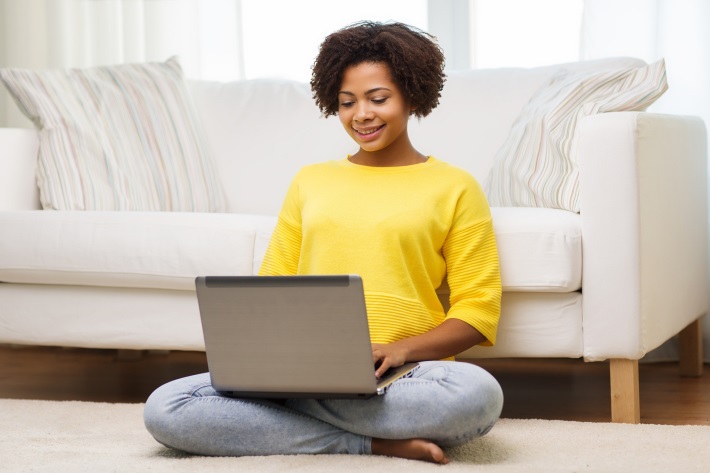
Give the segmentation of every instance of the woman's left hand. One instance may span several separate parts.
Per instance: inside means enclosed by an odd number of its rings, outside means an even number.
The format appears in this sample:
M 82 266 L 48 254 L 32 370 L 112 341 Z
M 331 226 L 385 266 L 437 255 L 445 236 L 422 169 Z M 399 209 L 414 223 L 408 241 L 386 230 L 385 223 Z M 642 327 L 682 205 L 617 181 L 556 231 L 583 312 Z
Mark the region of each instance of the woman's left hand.
M 462 320 L 454 319 L 447 319 L 437 327 L 423 334 L 403 339 L 387 344 L 372 343 L 373 361 L 377 367 L 376 376 L 381 377 L 388 368 L 400 366 L 409 361 L 435 360 L 451 357 L 485 340 L 484 336 L 475 328 Z
M 372 344 L 373 361 L 377 367 L 375 374 L 377 378 L 380 378 L 389 368 L 401 366 L 407 361 L 407 353 L 405 348 L 400 346 L 397 342 L 387 344 Z

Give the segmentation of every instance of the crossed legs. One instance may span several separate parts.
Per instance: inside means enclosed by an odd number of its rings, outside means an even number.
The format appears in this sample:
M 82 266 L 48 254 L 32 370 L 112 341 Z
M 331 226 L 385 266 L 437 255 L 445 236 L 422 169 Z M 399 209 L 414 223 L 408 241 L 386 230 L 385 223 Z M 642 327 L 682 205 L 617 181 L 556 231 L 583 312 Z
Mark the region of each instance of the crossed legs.
M 446 462 L 442 448 L 458 445 L 485 434 L 496 423 L 502 408 L 503 398 L 500 386 L 490 374 L 475 365 L 453 362 L 423 362 L 412 378 L 401 379 L 392 385 L 386 395 L 364 400 L 325 399 L 289 399 L 285 403 L 224 397 L 213 390 L 207 373 L 177 380 L 158 388 L 147 401 L 144 416 L 146 427 L 156 440 L 165 445 L 195 454 L 236 456 L 251 455 L 324 453 L 379 454 Z

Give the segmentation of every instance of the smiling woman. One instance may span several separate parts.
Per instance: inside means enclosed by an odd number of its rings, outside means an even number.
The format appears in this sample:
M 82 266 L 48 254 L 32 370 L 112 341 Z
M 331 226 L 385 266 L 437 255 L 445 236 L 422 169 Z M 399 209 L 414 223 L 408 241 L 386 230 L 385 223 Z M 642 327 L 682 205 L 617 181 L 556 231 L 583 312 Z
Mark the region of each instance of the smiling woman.
M 363 22 L 354 27 L 342 29 L 327 37 L 323 43 L 314 67 L 311 83 L 317 103 L 325 116 L 338 115 L 346 131 L 361 149 L 349 159 L 353 163 L 371 166 L 402 166 L 424 162 L 428 159 L 412 147 L 407 130 L 408 118 L 413 114 L 420 118 L 428 115 L 438 104 L 445 77 L 443 70 L 444 59 L 443 52 L 427 33 L 399 23 L 382 26 L 372 22 Z M 376 51 L 360 46 L 370 44 Z
M 425 117 L 438 105 L 445 78 L 443 52 L 432 36 L 421 30 L 399 23 L 362 22 L 330 34 L 322 44 L 313 69 L 311 84 L 317 104 L 325 116 L 337 115 L 349 136 L 358 144 L 360 150 L 348 159 L 355 164 L 380 167 L 403 166 L 425 162 L 428 158 L 415 150 L 409 139 L 407 125 L 410 116 Z
M 486 434 L 494 425 L 502 409 L 502 391 L 493 377 L 474 365 L 453 361 L 453 356 L 476 344 L 495 344 L 502 289 L 491 213 L 480 185 L 470 173 L 417 151 L 407 137 L 409 115 L 426 116 L 438 103 L 444 80 L 443 54 L 430 34 L 401 23 L 360 22 L 326 36 L 314 64 L 311 86 L 318 107 L 325 116 L 336 114 L 359 149 L 355 154 L 304 166 L 296 173 L 288 189 L 259 272 L 261 276 L 287 276 L 356 274 L 362 277 L 375 377 L 414 361 L 420 365 L 410 378 L 394 380 L 386 395 L 369 400 L 299 398 L 288 392 L 270 392 L 268 396 L 287 398 L 277 404 L 265 399 L 237 399 L 225 397 L 211 386 L 208 373 L 172 381 L 155 390 L 146 403 L 145 426 L 158 442 L 186 452 L 211 455 L 247 455 L 337 453 L 386 455 L 447 464 L 445 449 Z M 446 312 L 436 292 L 446 276 L 450 290 L 450 308 Z M 216 434 L 208 438 L 200 433 L 207 430 Z
M 425 162 L 427 158 L 412 148 L 407 131 L 407 123 L 413 108 L 403 95 L 393 80 L 389 68 L 381 63 L 362 63 L 348 67 L 343 74 L 342 89 L 339 93 L 340 101 L 338 116 L 346 131 L 362 150 L 349 158 L 353 163 L 372 166 L 401 166 Z

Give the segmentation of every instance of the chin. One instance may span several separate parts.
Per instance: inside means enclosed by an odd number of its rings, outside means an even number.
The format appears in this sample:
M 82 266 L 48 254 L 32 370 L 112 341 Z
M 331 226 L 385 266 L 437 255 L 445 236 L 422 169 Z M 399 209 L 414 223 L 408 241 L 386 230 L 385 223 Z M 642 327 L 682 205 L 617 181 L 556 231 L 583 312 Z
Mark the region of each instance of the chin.
M 375 143 L 369 142 L 364 143 L 355 141 L 358 143 L 358 144 L 361 150 L 368 152 L 375 152 L 380 151 L 386 147 Z

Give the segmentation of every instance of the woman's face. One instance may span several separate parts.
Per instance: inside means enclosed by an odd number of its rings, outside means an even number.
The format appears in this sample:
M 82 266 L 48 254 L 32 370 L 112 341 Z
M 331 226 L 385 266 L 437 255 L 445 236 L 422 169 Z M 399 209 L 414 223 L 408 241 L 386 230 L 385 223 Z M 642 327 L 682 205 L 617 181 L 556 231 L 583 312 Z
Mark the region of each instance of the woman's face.
M 338 115 L 346 131 L 360 147 L 363 151 L 374 152 L 384 150 L 397 143 L 408 144 L 407 126 L 411 108 L 392 79 L 388 66 L 383 63 L 366 62 L 349 67 L 345 70 L 338 98 L 339 100 Z

